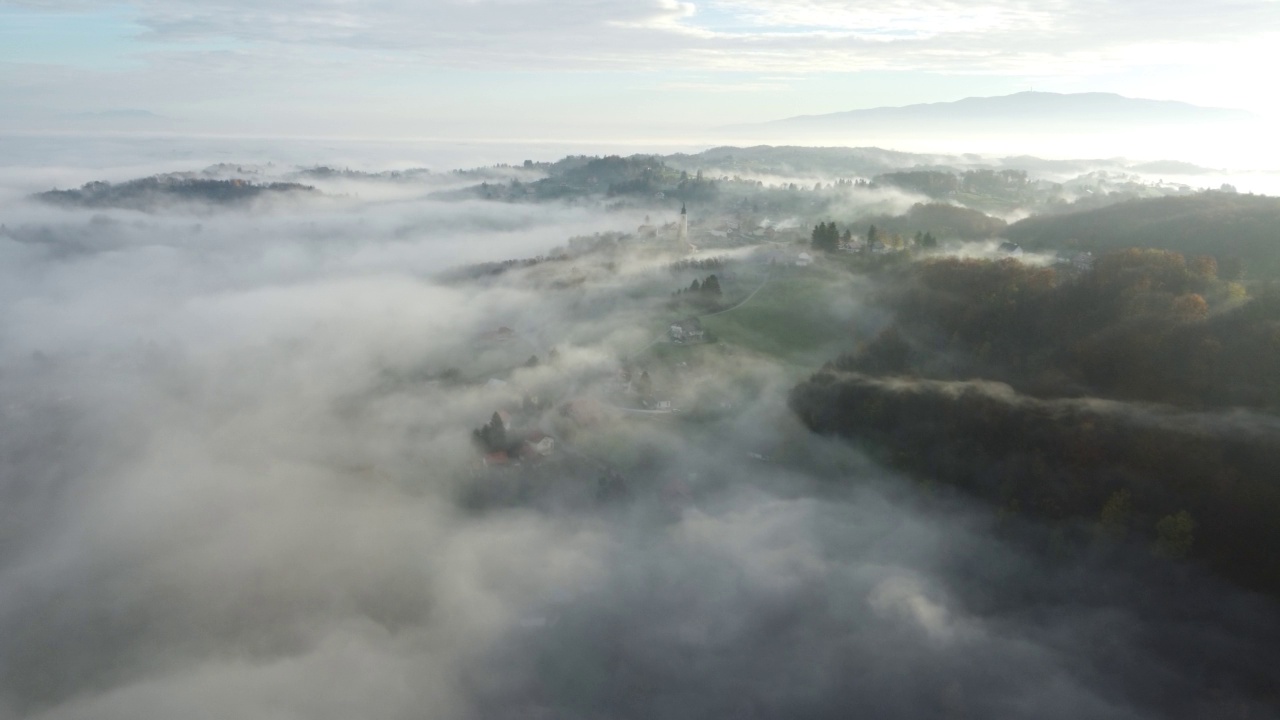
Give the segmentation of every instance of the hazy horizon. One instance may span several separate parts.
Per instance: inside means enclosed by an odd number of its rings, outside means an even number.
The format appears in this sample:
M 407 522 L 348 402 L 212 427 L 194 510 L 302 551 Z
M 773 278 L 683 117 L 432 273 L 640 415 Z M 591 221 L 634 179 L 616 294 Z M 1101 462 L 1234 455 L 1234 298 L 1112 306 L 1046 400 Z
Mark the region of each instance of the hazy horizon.
M 727 0 L 0 0 L 0 720 L 650 720 L 896 718 L 1011 720 L 1280 719 L 1280 364 L 1280 145 L 1272 137 L 1280 100 L 1260 76 L 1280 61 L 1280 2 Z M 1099 116 L 996 102 L 997 114 L 955 108 L 761 126 L 785 118 L 1013 95 L 1030 91 L 1176 101 L 1253 113 L 1247 121 L 1167 107 Z

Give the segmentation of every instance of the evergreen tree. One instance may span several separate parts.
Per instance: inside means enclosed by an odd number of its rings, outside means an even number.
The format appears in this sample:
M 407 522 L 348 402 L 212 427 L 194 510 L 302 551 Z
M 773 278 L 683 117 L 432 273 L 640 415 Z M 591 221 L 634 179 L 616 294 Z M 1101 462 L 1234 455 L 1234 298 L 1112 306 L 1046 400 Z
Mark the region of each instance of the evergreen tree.
M 507 446 L 506 429 L 501 417 L 496 411 L 492 416 L 489 423 L 473 431 L 473 438 L 477 445 L 485 452 L 490 453 L 505 450 Z
M 834 222 L 829 223 L 823 222 L 814 228 L 811 238 L 811 244 L 814 249 L 829 252 L 837 250 L 839 241 L 839 232 L 838 228 Z
M 652 381 L 647 371 L 643 371 L 635 383 L 634 390 L 643 397 L 649 397 L 652 393 Z
M 879 242 L 879 234 L 875 225 L 870 225 L 867 235 L 867 245 L 870 247 Z
M 722 291 L 718 279 L 715 275 L 709 275 L 702 284 L 702 292 L 705 294 L 716 295 L 720 295 Z
M 700 280 L 694 279 L 691 284 L 689 288 L 689 292 L 700 292 L 701 288 L 699 281 Z

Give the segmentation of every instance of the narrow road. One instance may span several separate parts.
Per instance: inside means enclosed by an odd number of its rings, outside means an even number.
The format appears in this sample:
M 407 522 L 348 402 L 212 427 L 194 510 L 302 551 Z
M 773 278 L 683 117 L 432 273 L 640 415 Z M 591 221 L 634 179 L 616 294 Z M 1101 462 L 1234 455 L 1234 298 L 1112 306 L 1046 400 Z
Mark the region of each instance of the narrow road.
M 745 305 L 757 295 L 768 283 L 771 279 L 771 271 L 756 289 L 740 302 L 729 308 L 712 313 L 694 317 L 703 318 L 713 317 L 731 312 Z M 664 334 L 659 336 L 645 346 L 624 357 L 624 360 L 637 356 L 665 339 L 668 335 Z
M 727 309 L 705 315 L 699 316 L 700 319 L 724 314 L 740 308 L 748 302 L 765 287 L 771 278 L 771 273 L 769 273 L 761 284 L 750 294 L 739 303 Z

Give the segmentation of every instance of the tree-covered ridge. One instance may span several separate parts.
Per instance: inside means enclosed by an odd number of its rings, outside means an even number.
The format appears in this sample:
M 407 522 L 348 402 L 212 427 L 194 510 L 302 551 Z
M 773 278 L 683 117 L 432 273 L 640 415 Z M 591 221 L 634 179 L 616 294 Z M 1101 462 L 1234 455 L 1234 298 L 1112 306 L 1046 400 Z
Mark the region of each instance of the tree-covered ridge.
M 998 505 L 1005 516 L 1025 514 L 1054 522 L 1063 542 L 1087 551 L 1101 542 L 1142 543 L 1159 556 L 1196 559 L 1237 582 L 1273 594 L 1280 594 L 1280 486 L 1274 470 L 1280 463 L 1280 425 L 1271 417 L 1243 414 L 1197 413 L 1095 400 L 1044 400 L 1021 395 L 995 383 L 882 378 L 827 369 L 796 387 L 789 400 L 798 417 L 814 431 L 856 438 L 886 462 L 931 481 L 942 481 Z
M 1280 484 L 1275 473 L 1280 454 L 1280 288 L 1263 283 L 1249 287 L 1219 278 L 1215 259 L 1156 249 L 1133 249 L 1101 256 L 1088 267 L 1036 267 L 1010 259 L 994 261 L 935 258 L 899 267 L 883 278 L 878 300 L 893 322 L 858 350 L 840 358 L 793 390 L 791 406 L 812 430 L 858 439 L 902 470 L 961 487 L 1013 513 L 1028 513 L 1058 522 L 1081 535 L 1141 541 L 1163 556 L 1188 555 L 1251 587 L 1280 592 Z
M 1086 211 L 1030 217 L 1010 225 L 1003 235 L 1027 248 L 1076 248 L 1098 252 L 1133 247 L 1153 247 L 1177 251 L 1189 255 L 1209 255 L 1217 260 L 1224 277 L 1233 279 L 1242 271 L 1252 278 L 1280 278 L 1280 198 L 1215 191 L 1178 196 L 1133 200 Z
M 547 176 L 526 182 L 515 177 L 504 183 L 484 183 L 461 190 L 438 193 L 434 196 L 441 199 L 479 198 L 504 201 L 525 201 L 558 200 L 590 196 L 654 198 L 660 196 L 689 201 L 709 201 L 716 197 L 718 189 L 715 180 L 703 178 L 699 171 L 692 174 L 668 166 L 660 156 L 650 155 L 612 156 L 570 156 L 554 163 L 526 163 L 525 168 L 543 172 Z
M 412 182 L 419 181 L 432 176 L 431 170 L 424 168 L 409 168 L 401 170 L 390 170 L 378 172 L 367 172 L 345 168 L 338 168 L 322 165 L 317 165 L 312 167 L 300 168 L 291 175 L 299 179 L 330 180 L 335 179 L 398 182 Z
M 153 176 L 120 183 L 90 182 L 78 189 L 49 191 L 35 195 L 36 199 L 51 203 L 96 208 L 112 207 L 145 210 L 149 210 L 176 203 L 242 204 L 268 197 L 295 194 L 319 195 L 315 187 L 294 183 L 273 182 L 260 184 L 237 179 L 225 180 L 166 176 Z
M 902 152 L 873 147 L 814 147 L 761 145 L 749 147 L 718 147 L 694 154 L 673 154 L 663 158 L 673 167 L 691 172 L 701 168 L 711 168 L 730 173 L 791 175 L 816 174 L 828 176 L 867 177 L 904 167 L 932 166 L 958 159 L 953 157 Z
M 1198 407 L 1248 406 L 1280 409 L 1280 290 L 1259 285 L 1251 298 L 1242 285 L 1218 278 L 1216 262 L 1205 255 L 1188 260 L 1172 251 L 1133 249 L 1101 257 L 1082 273 L 1026 265 L 1011 259 L 997 262 L 948 258 L 928 260 L 900 269 L 881 293 L 881 299 L 893 312 L 897 324 L 861 350 L 836 362 L 843 369 L 914 374 L 949 379 L 984 377 L 1007 382 L 1032 393 L 1053 396 L 1090 395 Z
M 973 209 L 945 203 L 916 203 L 903 215 L 875 215 L 864 218 L 859 224 L 863 226 L 874 225 L 883 233 L 907 235 L 926 232 L 938 237 L 977 240 L 996 237 L 1003 233 L 1007 225 L 1005 221 Z

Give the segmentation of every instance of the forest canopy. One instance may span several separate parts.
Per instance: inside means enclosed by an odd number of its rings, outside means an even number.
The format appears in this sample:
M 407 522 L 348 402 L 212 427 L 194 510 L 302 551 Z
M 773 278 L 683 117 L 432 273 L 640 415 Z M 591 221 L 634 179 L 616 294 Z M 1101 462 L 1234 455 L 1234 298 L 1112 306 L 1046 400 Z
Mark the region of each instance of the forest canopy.
M 1102 252 L 1134 247 L 1148 247 L 1175 251 L 1190 255 L 1207 255 L 1216 258 L 1223 278 L 1236 280 L 1243 274 L 1256 279 L 1280 279 L 1280 198 L 1213 191 L 1189 195 L 1132 200 L 1092 210 L 1062 214 L 1033 216 L 1010 225 L 1003 235 L 1030 249 L 1055 249 L 1066 248 Z
M 995 261 L 935 258 L 900 267 L 882 280 L 878 300 L 894 321 L 856 351 L 839 358 L 792 391 L 791 406 L 810 429 L 857 439 L 887 462 L 916 475 L 949 483 L 999 505 L 1008 514 L 1028 513 L 1091 534 L 1145 543 L 1160 556 L 1197 558 L 1230 578 L 1252 587 L 1280 594 L 1280 486 L 1274 475 L 1280 453 L 1280 291 L 1270 285 L 1245 286 L 1219 278 L 1215 259 L 1156 249 L 1132 249 L 1100 256 L 1089 270 L 1079 273 L 1029 265 L 1010 259 Z

